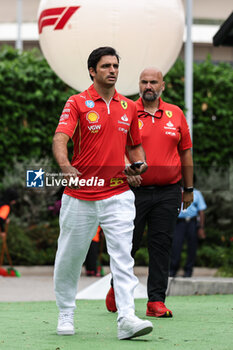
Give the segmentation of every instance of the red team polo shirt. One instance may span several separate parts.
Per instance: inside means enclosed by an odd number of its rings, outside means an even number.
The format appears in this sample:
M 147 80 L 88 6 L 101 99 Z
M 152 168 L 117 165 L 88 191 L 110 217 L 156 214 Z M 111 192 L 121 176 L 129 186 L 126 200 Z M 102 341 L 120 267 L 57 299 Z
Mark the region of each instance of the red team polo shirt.
M 163 185 L 172 184 L 177 182 L 182 178 L 181 169 L 181 163 L 179 154 L 179 150 L 185 150 L 191 148 L 192 146 L 189 130 L 185 117 L 182 111 L 178 106 L 164 102 L 160 97 L 159 102 L 159 108 L 153 117 L 144 111 L 143 103 L 141 98 L 135 102 L 137 107 L 139 120 L 139 128 L 141 133 L 142 145 L 146 153 L 146 158 L 148 166 L 148 170 L 142 175 L 142 186 L 157 185 Z
M 80 189 L 71 189 L 66 187 L 64 193 L 73 197 L 85 200 L 101 200 L 123 192 L 129 189 L 126 177 L 123 172 L 125 167 L 124 155 L 126 145 L 137 145 L 141 143 L 141 139 L 138 125 L 137 110 L 134 102 L 121 95 L 116 92 L 108 104 L 104 100 L 96 91 L 92 84 L 87 90 L 77 95 L 74 95 L 69 98 L 64 108 L 56 131 L 67 134 L 73 141 L 74 146 L 71 164 L 82 174 L 79 179 Z

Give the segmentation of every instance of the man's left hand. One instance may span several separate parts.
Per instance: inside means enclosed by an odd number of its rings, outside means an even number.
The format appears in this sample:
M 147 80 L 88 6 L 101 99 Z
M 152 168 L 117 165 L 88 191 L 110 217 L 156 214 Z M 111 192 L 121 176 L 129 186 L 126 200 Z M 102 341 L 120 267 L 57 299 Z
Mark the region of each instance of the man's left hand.
M 139 187 L 141 183 L 142 179 L 143 178 L 139 175 L 135 175 L 137 176 L 127 176 L 127 180 L 130 186 L 137 187 Z
M 206 237 L 205 231 L 204 228 L 200 227 L 199 227 L 197 232 L 198 234 L 198 238 L 201 239 L 205 239 Z
M 184 190 L 183 195 L 183 209 L 186 209 L 192 204 L 193 200 L 193 192 L 185 192 Z

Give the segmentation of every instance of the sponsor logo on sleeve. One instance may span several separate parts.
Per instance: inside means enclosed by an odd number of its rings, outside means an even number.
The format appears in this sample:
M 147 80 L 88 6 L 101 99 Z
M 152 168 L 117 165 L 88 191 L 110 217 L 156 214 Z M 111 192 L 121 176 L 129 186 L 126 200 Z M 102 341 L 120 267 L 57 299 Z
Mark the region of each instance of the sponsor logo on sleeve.
M 65 111 L 70 111 L 70 109 L 64 109 L 61 116 L 60 117 L 60 121 L 59 119 L 60 123 L 60 124 L 68 119 L 69 119 L 70 113 L 68 112 L 69 113 L 65 113 Z M 65 124 L 67 124 L 66 122 Z

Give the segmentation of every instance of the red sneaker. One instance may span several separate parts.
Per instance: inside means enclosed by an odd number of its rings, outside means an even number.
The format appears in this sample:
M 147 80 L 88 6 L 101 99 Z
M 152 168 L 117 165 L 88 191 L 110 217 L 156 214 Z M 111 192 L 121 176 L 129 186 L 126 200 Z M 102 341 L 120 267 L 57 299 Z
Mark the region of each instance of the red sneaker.
M 168 309 L 167 308 L 163 302 L 157 301 L 159 302 L 148 302 L 147 305 L 147 309 L 146 314 L 147 316 L 158 317 L 172 317 L 172 311 Z
M 111 287 L 107 294 L 105 302 L 106 304 L 107 310 L 110 312 L 116 312 L 117 310 L 117 309 L 115 301 L 115 296 L 113 287 Z

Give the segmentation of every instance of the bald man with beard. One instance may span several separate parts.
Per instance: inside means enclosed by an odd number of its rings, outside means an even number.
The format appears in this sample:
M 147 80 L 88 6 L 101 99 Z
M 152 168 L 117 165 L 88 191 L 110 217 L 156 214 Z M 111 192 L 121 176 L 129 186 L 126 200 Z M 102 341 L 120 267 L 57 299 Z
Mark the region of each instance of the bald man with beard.
M 128 181 L 135 195 L 136 216 L 134 222 L 133 246 L 131 253 L 133 257 L 140 246 L 144 231 L 147 225 L 147 235 L 149 259 L 149 267 L 147 285 L 148 299 L 146 315 L 154 317 L 173 317 L 172 311 L 165 306 L 166 291 L 168 282 L 170 259 L 173 235 L 178 215 L 183 201 L 183 209 L 187 209 L 193 200 L 193 163 L 191 150 L 192 144 L 186 119 L 182 111 L 178 106 L 167 103 L 160 97 L 165 88 L 162 72 L 158 69 L 153 67 L 144 69 L 140 76 L 139 83 L 140 97 L 136 102 L 140 132 L 142 140 L 142 144 L 146 154 L 148 169 L 145 174 L 128 177 Z M 106 297 L 106 304 L 108 311 L 116 312 L 113 284 Z

